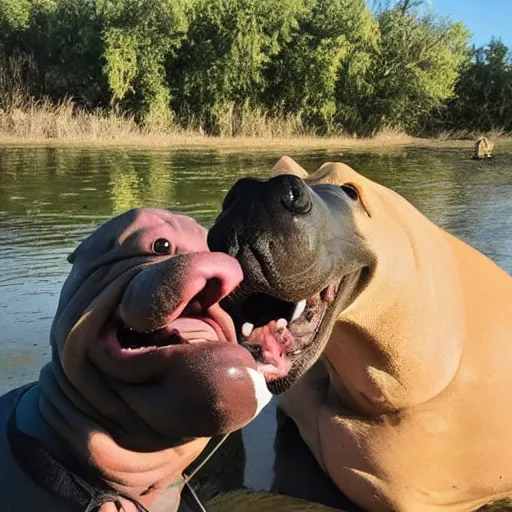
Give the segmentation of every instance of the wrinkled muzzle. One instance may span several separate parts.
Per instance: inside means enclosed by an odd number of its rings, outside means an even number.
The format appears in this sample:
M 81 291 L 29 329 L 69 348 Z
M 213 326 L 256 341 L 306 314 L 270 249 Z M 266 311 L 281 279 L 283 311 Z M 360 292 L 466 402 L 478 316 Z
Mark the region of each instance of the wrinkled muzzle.
M 365 251 L 355 223 L 354 211 L 358 206 L 339 186 L 328 184 L 309 186 L 297 176 L 283 174 L 267 180 L 245 179 L 238 181 L 226 196 L 221 214 L 208 234 L 208 243 L 211 250 L 224 252 L 238 259 L 244 273 L 244 280 L 240 288 L 222 303 L 234 319 L 240 342 L 251 351 L 274 393 L 282 392 L 306 371 L 321 355 L 338 314 L 353 298 L 358 291 L 364 278 L 362 271 L 366 264 Z
M 138 258 L 117 261 L 110 265 L 107 272 L 96 272 L 103 277 L 97 283 L 92 273 L 77 290 L 89 289 L 92 299 L 70 331 L 63 352 L 63 367 L 69 379 L 87 399 L 101 410 L 104 402 L 122 399 L 144 422 L 165 436 L 175 438 L 208 437 L 240 428 L 249 422 L 269 399 L 264 380 L 247 350 L 236 343 L 236 335 L 231 317 L 218 305 L 220 300 L 234 290 L 243 277 L 238 261 L 225 254 L 202 252 L 163 257 Z M 130 261 L 137 266 L 135 270 L 129 266 Z M 101 378 L 94 381 L 99 370 Z M 113 406 L 105 406 L 110 412 Z
M 211 250 L 224 252 L 238 259 L 244 272 L 244 287 L 250 287 L 252 292 L 266 293 L 290 301 L 295 301 L 312 294 L 314 289 L 327 280 L 327 276 L 331 273 L 335 263 L 327 247 L 333 237 L 332 214 L 318 195 L 299 178 L 292 175 L 281 175 L 265 181 L 249 178 L 238 181 L 226 196 L 221 213 L 208 234 L 208 244 Z
M 145 268 L 132 279 L 124 292 L 119 309 L 121 318 L 125 325 L 135 331 L 146 333 L 166 327 L 169 332 L 175 327 L 176 331 L 185 334 L 186 330 L 184 320 L 178 325 L 172 324 L 178 319 L 209 319 L 208 310 L 237 286 L 242 277 L 239 265 L 232 259 L 221 253 L 195 253 L 179 255 L 153 264 Z M 228 318 L 225 318 L 217 335 L 223 341 L 228 340 L 235 341 Z

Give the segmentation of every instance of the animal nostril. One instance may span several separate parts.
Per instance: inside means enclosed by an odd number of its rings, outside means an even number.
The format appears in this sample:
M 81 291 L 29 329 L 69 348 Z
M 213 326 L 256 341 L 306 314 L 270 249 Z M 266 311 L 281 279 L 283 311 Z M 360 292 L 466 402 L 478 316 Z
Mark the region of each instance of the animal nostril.
M 281 200 L 283 205 L 289 210 L 294 213 L 300 214 L 304 214 L 310 211 L 312 204 L 308 191 L 305 184 L 297 179 L 292 180 L 294 181 L 287 181 L 285 185 L 285 190 Z

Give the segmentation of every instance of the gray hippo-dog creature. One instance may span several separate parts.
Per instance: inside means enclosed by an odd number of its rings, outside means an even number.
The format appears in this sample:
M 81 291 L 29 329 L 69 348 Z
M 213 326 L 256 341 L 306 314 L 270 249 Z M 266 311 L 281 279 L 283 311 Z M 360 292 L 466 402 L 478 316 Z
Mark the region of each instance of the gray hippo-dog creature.
M 271 396 L 251 354 L 237 343 L 233 320 L 219 305 L 219 301 L 235 289 L 243 278 L 239 263 L 228 255 L 208 251 L 205 230 L 190 218 L 159 209 L 135 209 L 105 222 L 68 257 L 73 267 L 63 287 L 51 332 L 52 361 L 42 369 L 38 382 L 14 390 L 0 398 L 0 510 L 12 512 L 117 511 L 131 512 L 144 510 L 173 512 L 179 507 L 184 469 L 199 456 L 211 437 L 239 429 L 254 418 Z

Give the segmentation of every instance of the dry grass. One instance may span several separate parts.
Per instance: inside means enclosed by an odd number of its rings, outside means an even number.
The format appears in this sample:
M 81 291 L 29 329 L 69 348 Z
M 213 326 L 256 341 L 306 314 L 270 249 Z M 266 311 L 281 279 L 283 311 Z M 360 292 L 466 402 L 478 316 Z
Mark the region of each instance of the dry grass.
M 219 117 L 219 136 L 224 137 L 237 138 L 235 137 L 272 139 L 277 138 L 289 138 L 307 135 L 313 135 L 304 127 L 300 115 L 294 115 L 276 116 L 261 108 L 251 108 L 246 105 L 238 106 L 233 103 L 227 105 Z M 188 122 L 188 126 L 194 126 L 192 122 Z
M 246 148 L 266 150 L 272 148 L 278 149 L 345 148 L 353 147 L 388 148 L 414 143 L 413 139 L 402 133 L 387 130 L 369 139 L 359 139 L 352 137 L 339 137 L 325 138 L 316 136 L 305 128 L 299 116 L 274 116 L 263 109 L 254 109 L 245 105 L 236 107 L 232 104 L 226 106 L 219 116 L 218 128 L 219 136 L 215 137 L 204 135 L 201 119 L 189 119 L 186 124 L 190 129 L 184 129 L 176 124 L 164 125 L 155 123 L 143 126 L 135 122 L 134 117 L 118 112 L 97 110 L 91 112 L 78 108 L 70 98 L 53 104 L 49 99 L 37 100 L 31 99 L 28 85 L 34 65 L 30 58 L 19 55 L 7 59 L 0 55 L 0 145 L 55 145 L 134 146 L 161 148 L 211 148 L 235 151 Z
M 423 139 L 415 139 L 402 133 L 389 130 L 376 134 L 372 138 L 364 139 L 352 137 L 319 137 L 306 131 L 298 117 L 275 118 L 262 110 L 246 111 L 242 113 L 227 112 L 221 118 L 221 136 L 206 136 L 202 131 L 199 124 L 191 122 L 189 126 L 199 126 L 195 129 L 184 129 L 177 125 L 156 125 L 142 126 L 136 123 L 133 117 L 113 112 L 98 111 L 88 112 L 76 108 L 71 100 L 65 100 L 55 104 L 48 100 L 37 101 L 31 100 L 23 104 L 19 102 L 5 110 L 0 110 L 0 145 L 73 145 L 161 147 L 238 149 L 249 148 L 257 149 L 312 148 L 378 148 L 393 147 L 420 143 Z
M 100 143 L 106 141 L 128 139 L 136 137 L 150 137 L 154 135 L 167 136 L 185 132 L 174 126 L 166 127 L 156 124 L 152 127 L 144 127 L 136 123 L 132 116 L 99 110 L 88 112 L 75 106 L 71 99 L 65 99 L 57 103 L 52 103 L 48 98 L 38 101 L 32 99 L 20 105 L 12 106 L 4 110 L 0 110 L 0 141 L 9 140 L 28 141 L 72 141 L 76 142 L 87 141 Z
M 468 132 L 444 132 L 434 139 L 415 138 L 395 129 L 387 128 L 368 138 L 359 138 L 350 136 L 320 137 L 308 132 L 298 116 L 277 118 L 260 109 L 243 109 L 236 111 L 232 105 L 221 116 L 220 135 L 215 137 L 204 135 L 199 123 L 191 121 L 188 125 L 197 128 L 185 129 L 176 124 L 167 125 L 157 124 L 144 126 L 137 123 L 132 116 L 112 111 L 97 110 L 90 112 L 77 108 L 70 98 L 53 104 L 48 98 L 40 101 L 22 99 L 27 97 L 20 88 L 18 93 L 3 98 L 4 109 L 0 109 L 0 145 L 31 145 L 132 146 L 160 148 L 211 148 L 235 151 L 248 148 L 256 150 L 313 149 L 344 149 L 386 151 L 405 146 L 452 147 L 469 147 L 476 135 Z M 506 135 L 501 131 L 485 134 L 493 140 L 507 141 Z
M 407 134 L 402 130 L 396 128 L 390 127 L 385 127 L 379 131 L 374 133 L 371 138 L 374 141 L 381 144 L 391 143 L 392 144 L 398 140 L 404 143 L 412 143 L 418 139 L 411 136 Z
M 484 133 L 471 130 L 444 130 L 437 134 L 435 138 L 439 141 L 456 141 L 467 140 L 474 141 L 481 136 L 485 136 L 494 141 L 500 139 L 508 139 L 512 137 L 512 134 L 507 132 L 503 129 L 499 128 L 494 129 Z
M 495 130 L 487 134 L 475 133 L 465 130 L 443 132 L 430 139 L 414 138 L 399 130 L 387 127 L 368 138 L 341 135 L 330 137 L 319 137 L 305 127 L 299 115 L 274 116 L 263 109 L 228 104 L 219 115 L 218 137 L 204 135 L 201 119 L 189 119 L 186 124 L 189 128 L 185 129 L 177 124 L 152 123 L 144 126 L 137 123 L 132 116 L 114 111 L 95 110 L 91 112 L 78 108 L 70 98 L 54 103 L 48 99 L 36 100 L 31 97 L 28 85 L 35 68 L 32 58 L 19 54 L 8 58 L 0 54 L 0 145 L 30 145 L 131 146 L 162 148 L 211 148 L 236 151 L 247 148 L 256 150 L 313 149 L 341 149 L 387 151 L 406 146 L 445 147 L 469 148 L 477 136 L 485 135 L 492 140 L 500 139 L 500 144 L 512 140 L 511 134 L 506 134 L 501 130 Z

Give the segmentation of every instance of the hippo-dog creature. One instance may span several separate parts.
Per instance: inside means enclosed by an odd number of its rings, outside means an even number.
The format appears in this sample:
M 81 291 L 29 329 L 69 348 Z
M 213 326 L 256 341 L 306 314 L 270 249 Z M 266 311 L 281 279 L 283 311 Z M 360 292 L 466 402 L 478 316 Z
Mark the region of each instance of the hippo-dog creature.
M 512 393 L 512 277 L 483 254 L 435 225 L 398 193 L 366 178 L 341 162 L 327 162 L 311 175 L 290 158 L 284 157 L 275 165 L 271 180 L 241 179 L 227 193 L 221 213 L 208 235 L 209 248 L 238 258 L 244 273 L 243 284 L 222 304 L 231 314 L 243 343 L 257 356 L 259 366 L 273 376 L 270 389 L 282 393 L 279 407 L 293 421 L 320 467 L 341 492 L 367 512 L 467 512 L 512 495 L 512 416 L 507 405 Z M 280 492 L 290 493 L 278 482 Z M 302 487 L 312 486 L 308 477 Z
M 233 323 L 218 302 L 236 288 L 243 278 L 239 263 L 227 254 L 209 252 L 206 242 L 206 231 L 190 218 L 159 209 L 135 209 L 105 222 L 68 257 L 73 267 L 63 287 L 51 331 L 52 361 L 43 368 L 37 383 L 13 390 L 0 398 L 0 510 L 16 512 L 112 511 L 175 511 L 179 506 L 185 468 L 200 455 L 210 437 L 239 429 L 254 418 L 271 396 L 250 352 L 238 345 Z

